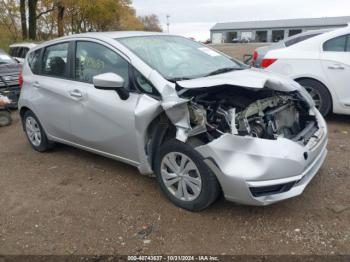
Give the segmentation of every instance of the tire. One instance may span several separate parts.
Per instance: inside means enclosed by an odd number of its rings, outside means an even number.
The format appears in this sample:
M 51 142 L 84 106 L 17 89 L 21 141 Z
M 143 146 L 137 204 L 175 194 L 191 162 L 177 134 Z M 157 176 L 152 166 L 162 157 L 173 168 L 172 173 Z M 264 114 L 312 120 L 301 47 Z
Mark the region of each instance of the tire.
M 22 121 L 25 133 L 29 142 L 33 148 L 35 150 L 39 152 L 44 152 L 49 150 L 52 149 L 54 144 L 48 140 L 48 139 L 45 132 L 42 127 L 39 121 L 32 111 L 27 110 L 24 114 Z
M 162 191 L 169 200 L 177 206 L 192 211 L 199 211 L 204 209 L 211 205 L 218 197 L 220 192 L 220 187 L 215 175 L 205 163 L 202 156 L 189 145 L 173 139 L 164 143 L 160 148 L 157 153 L 155 164 L 155 169 L 157 176 L 157 180 Z M 174 171 L 174 164 L 176 165 L 177 171 Z M 184 163 L 182 170 L 181 167 L 181 163 Z M 186 190 L 187 194 L 185 193 L 184 189 Z
M 314 100 L 317 108 L 323 116 L 325 116 L 331 111 L 332 107 L 332 99 L 330 94 L 327 88 L 321 83 L 315 80 L 309 79 L 304 79 L 297 82 L 305 88 Z
M 11 125 L 12 121 L 12 118 L 10 113 L 6 111 L 0 111 L 0 127 L 8 126 Z

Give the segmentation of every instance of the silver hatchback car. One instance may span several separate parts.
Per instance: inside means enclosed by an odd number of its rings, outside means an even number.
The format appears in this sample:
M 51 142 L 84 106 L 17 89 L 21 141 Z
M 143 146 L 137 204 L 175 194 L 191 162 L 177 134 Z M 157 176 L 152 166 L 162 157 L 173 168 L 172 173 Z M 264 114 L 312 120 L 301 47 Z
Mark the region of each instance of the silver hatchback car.
M 286 78 L 258 69 L 251 68 L 211 48 L 182 37 L 158 33 L 134 32 L 110 32 L 106 33 L 89 33 L 64 37 L 39 45 L 29 52 L 23 67 L 23 83 L 19 105 L 24 130 L 32 147 L 36 150 L 42 152 L 52 148 L 55 142 L 63 143 L 136 166 L 142 174 L 156 174 L 159 185 L 165 196 L 177 206 L 194 211 L 202 210 L 214 202 L 222 192 L 226 199 L 247 205 L 266 205 L 300 195 L 324 162 L 327 152 L 327 130 L 325 122 L 307 92 L 299 84 Z

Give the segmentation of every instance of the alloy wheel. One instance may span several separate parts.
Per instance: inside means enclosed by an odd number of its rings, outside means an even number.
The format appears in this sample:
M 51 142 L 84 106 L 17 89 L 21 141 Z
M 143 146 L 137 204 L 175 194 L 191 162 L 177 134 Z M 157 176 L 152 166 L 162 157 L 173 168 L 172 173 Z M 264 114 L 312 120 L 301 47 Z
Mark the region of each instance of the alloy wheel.
M 200 195 L 202 187 L 202 179 L 199 171 L 197 167 L 193 161 L 189 157 L 184 154 L 177 152 L 172 152 L 165 155 L 162 160 L 161 165 L 161 176 L 167 190 L 174 196 L 178 199 L 184 201 L 192 201 L 196 199 Z
M 30 116 L 26 118 L 25 127 L 27 135 L 31 143 L 36 147 L 40 145 L 41 143 L 42 138 L 40 128 L 37 121 L 32 117 Z

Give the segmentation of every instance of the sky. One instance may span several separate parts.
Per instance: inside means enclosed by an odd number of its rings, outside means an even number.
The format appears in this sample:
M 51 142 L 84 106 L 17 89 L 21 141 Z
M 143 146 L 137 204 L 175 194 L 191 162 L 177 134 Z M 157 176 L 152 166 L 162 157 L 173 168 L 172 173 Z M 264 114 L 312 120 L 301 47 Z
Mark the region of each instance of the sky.
M 197 40 L 203 41 L 210 38 L 210 28 L 218 22 L 251 21 L 260 20 L 290 19 L 295 18 L 325 17 L 340 16 L 350 16 L 350 0 L 133 0 L 133 7 L 136 9 L 137 15 L 145 15 L 156 14 L 159 18 L 164 31 L 167 31 L 166 20 L 166 16 L 170 15 L 169 21 L 170 25 L 169 30 L 171 34 L 176 34 L 194 38 Z

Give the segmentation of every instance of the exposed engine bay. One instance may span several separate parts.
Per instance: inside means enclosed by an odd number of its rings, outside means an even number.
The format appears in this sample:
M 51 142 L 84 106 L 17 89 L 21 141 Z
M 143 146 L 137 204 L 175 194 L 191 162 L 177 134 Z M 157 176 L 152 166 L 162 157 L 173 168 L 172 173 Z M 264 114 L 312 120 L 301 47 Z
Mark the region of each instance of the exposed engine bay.
M 225 133 L 242 136 L 248 136 L 266 139 L 275 139 L 282 137 L 306 143 L 309 139 L 317 130 L 317 126 L 315 116 L 310 115 L 309 107 L 298 92 L 287 93 L 266 89 L 254 91 L 238 87 L 234 89 L 222 87 L 210 89 L 206 92 L 202 92 L 197 95 L 193 93 L 186 96 L 192 101 L 189 103 L 190 119 L 192 128 L 192 136 L 201 134 L 201 136 L 206 135 L 206 139 L 210 141 Z

